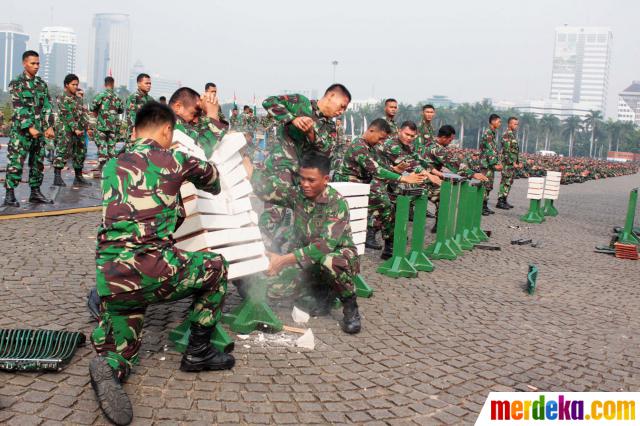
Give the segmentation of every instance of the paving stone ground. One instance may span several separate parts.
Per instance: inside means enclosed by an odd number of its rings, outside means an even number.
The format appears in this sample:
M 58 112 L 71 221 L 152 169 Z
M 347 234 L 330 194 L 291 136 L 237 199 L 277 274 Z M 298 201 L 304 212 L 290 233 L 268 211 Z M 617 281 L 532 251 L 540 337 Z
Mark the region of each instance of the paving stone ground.
M 188 374 L 178 371 L 180 355 L 169 348 L 168 332 L 181 322 L 187 305 L 183 302 L 149 308 L 145 329 L 142 361 L 125 386 L 135 406 L 135 424 L 265 424 L 270 423 L 473 424 L 489 391 L 640 391 L 640 285 L 640 263 L 593 252 L 594 245 L 608 243 L 612 226 L 623 224 L 630 189 L 640 183 L 637 175 L 561 187 L 559 206 L 560 215 L 540 225 L 526 225 L 517 219 L 526 209 L 525 180 L 516 181 L 511 199 L 517 208 L 485 218 L 484 228 L 493 231 L 492 241 L 503 251 L 475 250 L 454 261 L 435 261 L 436 270 L 413 279 L 389 279 L 376 274 L 376 251 L 363 257 L 364 278 L 377 290 L 373 298 L 360 301 L 365 327 L 358 336 L 346 336 L 338 328 L 336 310 L 331 317 L 310 319 L 317 345 L 313 351 L 280 345 L 271 339 L 261 342 L 255 337 L 236 343 L 234 371 Z M 85 309 L 85 294 L 94 283 L 94 247 L 98 213 L 87 213 L 58 217 L 1 221 L 0 231 L 0 326 L 79 330 L 89 335 L 93 326 Z M 47 424 L 105 424 L 96 403 L 86 370 L 93 354 L 88 346 L 80 349 L 70 364 L 61 373 L 0 373 L 0 424 L 16 425 Z M 524 291 L 528 263 L 539 266 L 538 290 L 532 297 Z M 539 248 L 509 245 L 513 237 L 531 237 L 543 243 Z M 229 308 L 240 301 L 234 293 L 229 299 Z

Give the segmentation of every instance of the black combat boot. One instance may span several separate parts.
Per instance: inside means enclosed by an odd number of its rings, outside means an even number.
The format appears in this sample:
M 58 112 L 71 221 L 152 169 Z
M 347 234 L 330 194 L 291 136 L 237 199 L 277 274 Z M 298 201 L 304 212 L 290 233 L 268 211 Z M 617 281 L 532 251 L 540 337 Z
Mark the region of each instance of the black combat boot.
M 437 216 L 436 216 L 434 225 L 433 226 L 430 231 L 432 234 L 436 234 L 437 233 L 437 229 L 438 221 Z
M 383 249 L 380 257 L 381 259 L 386 260 L 392 257 L 393 255 L 393 240 L 394 239 L 390 238 L 385 240 Z
M 19 203 L 16 198 L 15 195 L 14 189 L 10 188 L 7 188 L 6 191 L 5 199 L 3 205 L 6 206 L 15 207 L 19 207 Z
M 100 315 L 100 307 L 101 301 L 100 297 L 97 292 L 97 288 L 93 287 L 89 292 L 87 296 L 87 305 L 89 312 L 91 316 L 94 320 L 99 321 Z
M 39 187 L 33 187 L 32 186 L 30 195 L 29 200 L 30 203 L 41 204 L 54 204 L 53 200 L 49 199 L 42 194 Z
M 100 407 L 107 418 L 116 425 L 129 425 L 133 419 L 133 411 L 131 403 L 128 397 L 114 371 L 103 357 L 98 356 L 90 362 L 89 370 L 91 383 L 96 395 Z
M 369 227 L 368 226 L 366 233 L 365 247 L 371 249 L 378 250 L 382 249 L 382 247 L 380 243 L 376 240 L 376 232 L 373 228 Z
M 506 203 L 506 199 L 503 197 L 499 197 L 496 206 L 496 208 L 501 209 L 508 210 L 509 208 Z
M 66 184 L 62 178 L 61 173 L 62 169 L 60 168 L 55 168 L 54 171 L 54 178 L 53 185 L 56 186 L 64 187 L 67 185 Z
M 342 330 L 346 333 L 351 334 L 355 334 L 361 332 L 361 321 L 358 309 L 356 294 L 346 298 L 341 298 L 343 306 L 343 314 L 344 316 L 341 325 Z
M 74 169 L 75 173 L 75 178 L 72 185 L 77 186 L 84 187 L 88 187 L 92 186 L 92 184 L 84 179 L 82 172 L 82 169 Z
M 213 331 L 213 327 L 207 327 L 197 324 L 191 324 L 190 333 L 188 345 L 183 355 L 180 367 L 180 371 L 191 372 L 196 372 L 208 370 L 225 370 L 230 369 L 235 365 L 235 360 L 233 356 L 219 351 L 211 345 L 210 340 Z
M 482 214 L 483 216 L 487 216 L 491 214 L 493 212 L 488 208 L 487 204 L 487 200 L 484 200 L 483 203 Z
M 504 197 L 504 203 L 508 209 L 511 209 L 515 207 L 509 203 L 508 204 L 507 197 Z

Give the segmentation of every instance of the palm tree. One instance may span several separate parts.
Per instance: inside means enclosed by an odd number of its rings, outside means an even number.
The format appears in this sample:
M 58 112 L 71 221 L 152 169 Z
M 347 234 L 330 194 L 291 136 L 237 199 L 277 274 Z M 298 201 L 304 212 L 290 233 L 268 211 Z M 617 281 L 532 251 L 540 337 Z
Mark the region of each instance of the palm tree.
M 628 137 L 632 135 L 636 129 L 636 127 L 633 122 L 620 122 L 619 128 L 619 132 L 618 132 L 615 144 L 615 151 L 617 152 L 619 149 L 619 143 L 621 139 L 623 140 Z
M 464 143 L 465 123 L 469 124 L 472 119 L 472 113 L 471 106 L 467 103 L 463 103 L 457 107 L 455 111 L 458 118 L 460 122 L 460 143 L 461 147 L 464 147 Z
M 540 118 L 540 123 L 541 129 L 545 131 L 545 142 L 544 149 L 549 151 L 550 143 L 550 138 L 551 134 L 557 130 L 559 126 L 559 120 L 556 116 L 549 114 L 545 114 Z
M 591 131 L 591 137 L 589 151 L 589 157 L 593 157 L 593 151 L 595 140 L 596 133 L 597 129 L 602 122 L 602 115 L 600 111 L 590 110 L 586 117 L 585 116 L 584 122 L 585 128 Z
M 568 156 L 571 157 L 573 156 L 573 146 L 575 137 L 575 133 L 582 129 L 582 121 L 579 116 L 570 116 L 565 119 L 562 126 L 563 127 L 562 134 L 563 137 L 569 136 L 568 152 Z
M 523 131 L 522 140 L 523 152 L 527 152 L 528 148 L 528 141 L 532 131 L 536 130 L 538 122 L 536 115 L 532 113 L 524 113 L 519 116 L 520 127 Z

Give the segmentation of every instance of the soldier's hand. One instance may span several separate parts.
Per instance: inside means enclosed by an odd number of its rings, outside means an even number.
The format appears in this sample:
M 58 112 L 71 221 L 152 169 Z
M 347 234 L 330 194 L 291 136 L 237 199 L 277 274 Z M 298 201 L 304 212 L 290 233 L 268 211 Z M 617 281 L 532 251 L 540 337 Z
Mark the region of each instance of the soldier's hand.
M 313 124 L 314 124 L 313 120 L 309 117 L 297 117 L 293 119 L 292 124 L 297 128 L 306 133 L 308 133 L 313 130 Z
M 436 169 L 433 169 L 429 172 L 432 174 L 439 177 L 440 179 L 444 178 L 444 174 L 440 171 Z
M 45 130 L 45 138 L 49 139 L 53 139 L 55 137 L 55 133 L 52 127 L 49 127 L 49 128 Z
M 409 163 L 402 161 L 402 162 L 398 164 L 392 168 L 396 173 L 402 173 L 409 168 Z
M 427 173 L 427 177 L 431 183 L 435 184 L 436 186 L 440 186 L 442 182 L 442 181 L 439 177 L 433 174 L 429 173 L 428 175 Z
M 400 179 L 400 182 L 410 184 L 419 184 L 424 182 L 425 178 L 425 177 L 415 173 L 410 173 L 412 174 L 402 176 Z
M 488 181 L 488 178 L 484 175 L 480 173 L 476 173 L 472 175 L 472 178 L 479 180 L 485 182 L 483 181 Z
M 94 133 L 93 130 L 87 130 L 88 135 L 89 137 L 93 137 Z
M 220 106 L 218 100 L 217 95 L 212 93 L 204 93 L 201 97 L 201 107 L 208 117 L 213 119 L 218 120 L 219 116 L 219 112 Z
M 84 135 L 82 134 L 85 133 L 81 130 L 75 130 L 74 133 L 78 136 Z
M 34 128 L 33 127 L 29 127 L 31 128 L 28 128 L 29 135 L 34 138 L 36 138 L 40 136 L 40 132 Z

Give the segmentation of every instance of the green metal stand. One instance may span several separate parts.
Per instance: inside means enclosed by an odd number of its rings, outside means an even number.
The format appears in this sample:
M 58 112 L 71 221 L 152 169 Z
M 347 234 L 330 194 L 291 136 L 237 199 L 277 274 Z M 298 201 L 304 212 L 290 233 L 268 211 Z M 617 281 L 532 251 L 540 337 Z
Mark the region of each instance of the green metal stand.
M 267 280 L 256 279 L 250 286 L 248 294 L 241 304 L 235 308 L 230 313 L 223 315 L 223 322 L 229 325 L 232 331 L 242 334 L 248 334 L 257 329 L 262 331 L 277 332 L 282 330 L 283 326 L 282 322 L 267 304 L 266 300 Z
M 354 284 L 355 290 L 357 297 L 362 298 L 369 298 L 373 296 L 374 291 L 366 282 L 362 276 L 359 273 L 354 280 Z
M 442 182 L 440 196 L 440 204 L 438 212 L 438 223 L 435 242 L 426 248 L 425 252 L 431 259 L 439 259 L 452 260 L 456 259 L 458 255 L 462 253 L 462 249 L 457 243 L 454 238 L 455 234 L 456 216 L 457 206 L 460 186 L 458 180 L 445 176 Z
M 187 346 L 190 334 L 190 321 L 186 319 L 183 323 L 170 332 L 169 338 L 173 343 L 177 351 L 183 353 Z M 219 351 L 228 353 L 234 350 L 234 342 L 218 322 L 214 328 L 210 342 Z
M 407 231 L 409 215 L 409 208 L 411 200 L 410 196 L 398 195 L 396 202 L 396 209 L 394 231 L 394 244 L 392 257 L 383 262 L 378 268 L 377 272 L 390 277 L 396 278 L 400 277 L 411 278 L 417 276 L 417 271 L 409 261 L 406 256 Z
M 463 182 L 460 189 L 460 194 L 457 212 L 457 216 L 454 240 L 463 250 L 472 250 L 474 245 L 473 241 L 470 237 L 472 226 L 472 218 L 471 213 L 475 195 L 476 188 L 472 186 L 470 182 Z
M 536 266 L 532 264 L 530 264 L 528 269 L 527 280 L 527 290 L 530 295 L 533 295 L 535 291 L 538 272 L 538 270 Z
M 634 188 L 636 189 L 631 190 L 629 200 L 627 213 L 624 227 L 620 233 L 618 237 L 618 242 L 624 244 L 631 244 L 640 245 L 640 240 L 634 232 L 634 224 L 636 208 L 637 207 L 638 191 L 639 188 Z
M 541 223 L 545 221 L 544 217 L 541 213 L 540 200 L 536 199 L 531 199 L 529 208 L 528 212 L 524 215 L 520 217 L 520 220 L 529 223 Z
M 475 244 L 488 241 L 490 237 L 481 229 L 482 215 L 483 203 L 485 190 L 484 186 L 480 184 L 477 188 L 474 201 L 471 208 L 472 214 L 472 225 L 470 235 Z
M 559 213 L 557 209 L 555 208 L 554 204 L 554 200 L 549 199 L 545 199 L 543 210 L 543 215 L 546 216 L 556 217 Z
M 407 257 L 409 262 L 416 270 L 421 271 L 430 272 L 434 270 L 434 266 L 427 256 L 424 252 L 424 246 L 427 206 L 427 197 L 423 195 L 414 199 L 414 215 L 411 246 L 410 252 Z

